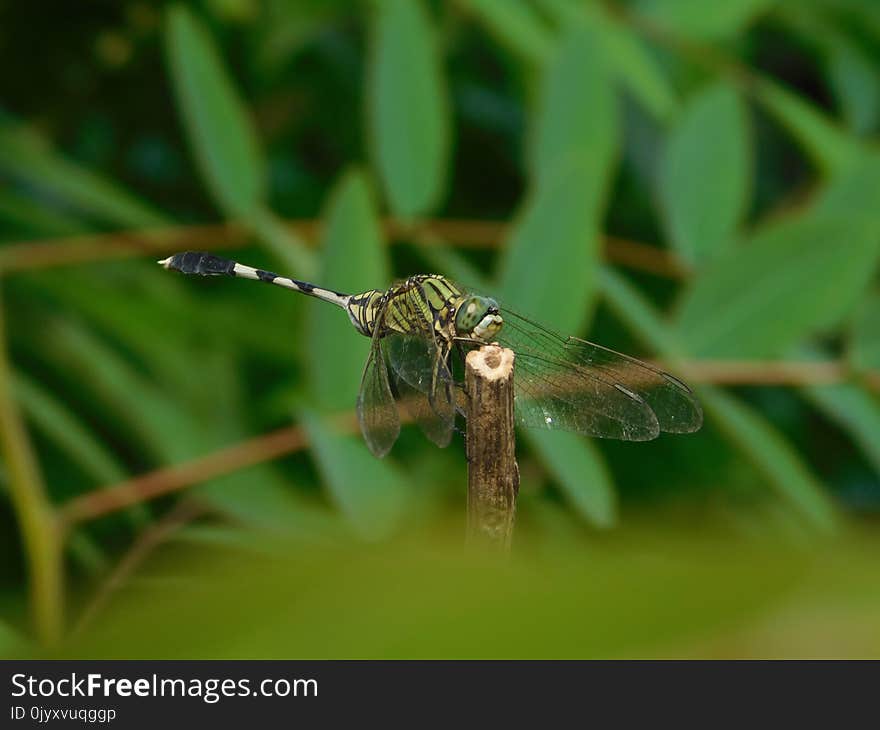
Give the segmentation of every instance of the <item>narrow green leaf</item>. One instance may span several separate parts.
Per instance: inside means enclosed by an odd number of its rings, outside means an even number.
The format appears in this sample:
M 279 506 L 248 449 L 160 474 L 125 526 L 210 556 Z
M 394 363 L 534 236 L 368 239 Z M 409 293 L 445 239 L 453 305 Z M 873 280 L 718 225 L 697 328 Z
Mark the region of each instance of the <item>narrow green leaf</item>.
M 847 313 L 869 281 L 880 250 L 877 226 L 863 218 L 819 213 L 776 222 L 754 235 L 749 243 L 716 260 L 691 286 L 685 294 L 677 322 L 679 334 L 693 355 L 716 357 L 770 357 L 781 354 L 808 334 L 836 323 Z M 839 247 L 845 243 L 845 252 Z
M 638 14 L 673 32 L 692 38 L 703 40 L 715 40 L 729 37 L 741 32 L 761 14 L 765 12 L 775 4 L 776 0 L 726 0 L 708 8 L 703 0 L 636 0 L 635 9 Z
M 848 217 L 856 217 L 873 223 L 880 231 L 880 154 L 874 151 L 865 151 L 857 160 L 833 174 L 827 184 L 821 191 L 814 205 L 819 213 L 836 214 Z
M 825 172 L 833 172 L 842 170 L 858 159 L 860 152 L 858 140 L 826 117 L 824 113 L 798 95 L 793 93 L 770 79 L 764 77 L 754 87 L 756 96 L 772 115 L 776 117 L 782 125 L 786 127 L 817 165 Z
M 117 184 L 67 159 L 51 149 L 47 142 L 22 125 L 8 123 L 0 126 L 0 171 L 31 188 L 41 191 L 65 205 L 101 221 L 122 227 L 141 228 L 166 224 L 168 220 L 164 215 Z
M 843 384 L 807 386 L 801 389 L 805 396 L 830 419 L 839 425 L 847 432 L 869 460 L 879 476 L 880 474 L 880 404 L 877 397 L 858 385 L 843 383 Z
M 840 30 L 823 9 L 811 8 L 811 12 L 805 12 L 801 5 L 783 3 L 774 17 L 783 23 L 802 39 L 804 43 L 820 48 L 825 60 L 824 68 L 825 74 L 842 110 L 844 118 L 849 129 L 859 135 L 866 135 L 875 129 L 880 118 L 880 78 L 869 57 L 850 39 L 849 34 Z
M 447 171 L 450 131 L 449 107 L 441 63 L 430 20 L 421 0 L 380 0 L 373 33 L 371 69 L 368 93 L 369 134 L 377 166 L 391 207 L 396 214 L 404 218 L 412 218 L 425 214 L 437 205 L 443 192 Z
M 665 122 L 673 116 L 678 106 L 678 99 L 671 83 L 645 43 L 641 38 L 617 22 L 609 20 L 600 25 L 601 36 L 609 63 L 615 74 L 635 99 L 657 119 Z
M 309 435 L 312 451 L 334 503 L 359 535 L 367 539 L 379 539 L 387 537 L 400 527 L 407 510 L 408 490 L 402 476 L 389 460 L 378 460 L 368 450 L 359 435 L 341 434 L 314 413 L 305 411 L 299 415 Z
M 836 510 L 824 491 L 823 486 L 802 462 L 798 453 L 775 428 L 748 406 L 717 388 L 700 388 L 700 396 L 705 410 L 713 419 L 720 430 L 735 444 L 748 454 L 751 460 L 777 490 L 814 528 L 826 532 L 834 531 L 837 521 Z
M 0 219 L 12 225 L 16 231 L 23 230 L 27 235 L 59 237 L 84 233 L 89 230 L 89 226 L 79 220 L 76 216 L 68 214 L 48 205 L 46 201 L 35 201 L 32 196 L 20 194 L 5 189 L 0 191 Z
M 525 203 L 503 252 L 500 264 L 500 290 L 506 302 L 525 313 L 542 319 L 555 328 L 570 332 L 582 331 L 587 321 L 595 287 L 594 281 L 599 254 L 601 224 L 608 190 L 617 154 L 617 114 L 609 80 L 594 46 L 587 42 L 591 34 L 576 33 L 570 36 L 546 71 L 542 81 L 541 98 L 532 150 L 533 189 Z
M 420 253 L 428 265 L 428 269 L 442 273 L 461 285 L 469 287 L 476 291 L 484 292 L 488 295 L 494 291 L 493 285 L 476 265 L 465 257 L 461 251 L 450 246 L 433 245 L 421 248 Z
M 98 438 L 69 410 L 49 392 L 30 378 L 19 373 L 15 379 L 15 392 L 21 403 L 24 411 L 37 427 L 41 431 L 61 448 L 92 477 L 100 484 L 106 485 L 122 480 L 125 474 L 116 458 Z
M 561 27 L 575 28 L 585 25 L 590 28 L 601 45 L 610 70 L 620 81 L 640 104 L 660 121 L 667 121 L 674 113 L 678 104 L 675 92 L 656 59 L 652 55 L 648 46 L 633 30 L 617 19 L 600 4 L 589 4 L 564 0 L 541 0 L 541 5 L 556 18 Z
M 235 520 L 258 528 L 307 535 L 314 531 L 316 522 L 327 521 L 318 509 L 300 495 L 289 481 L 277 473 L 271 466 L 261 465 L 234 472 L 193 487 L 193 491 L 199 499 L 228 515 Z
M 98 541 L 92 538 L 85 529 L 74 529 L 67 538 L 67 549 L 72 560 L 81 569 L 93 577 L 106 573 L 111 564 L 109 557 L 100 547 Z M 142 529 L 148 522 L 148 515 L 144 514 L 138 518 L 137 528 Z
M 246 217 L 253 214 L 263 203 L 266 192 L 266 175 L 265 164 L 256 134 L 246 109 L 235 88 L 215 46 L 206 29 L 185 5 L 177 4 L 169 8 L 165 30 L 168 64 L 174 87 L 178 109 L 201 173 L 218 206 L 229 216 Z
M 550 63 L 546 67 L 541 80 L 540 96 L 531 142 L 530 159 L 533 178 L 539 187 L 562 166 L 579 167 L 584 177 L 593 176 L 597 196 L 607 186 L 612 163 L 617 153 L 619 124 L 614 93 L 604 57 L 598 42 L 599 34 L 584 28 L 576 28 L 569 32 Z M 587 207 L 594 208 L 600 200 L 584 200 Z
M 746 213 L 749 201 L 752 157 L 746 110 L 737 93 L 728 85 L 722 83 L 709 88 L 690 101 L 671 134 L 661 166 L 659 178 L 659 197 L 668 237 L 679 254 L 690 263 L 701 263 L 710 259 L 728 245 Z
M 857 368 L 868 370 L 869 369 L 880 371 L 880 291 L 874 290 L 868 294 L 860 304 L 853 325 L 850 343 L 850 359 Z
M 390 284 L 390 269 L 372 195 L 363 173 L 352 171 L 345 175 L 338 184 L 330 199 L 325 216 L 319 282 L 321 286 L 345 293 L 356 293 L 374 288 L 382 289 Z M 369 349 L 369 340 L 356 332 L 346 313 L 329 304 L 310 301 L 309 321 L 310 325 L 308 354 L 312 389 L 316 404 L 325 409 L 352 409 Z
M 841 105 L 847 126 L 858 135 L 865 135 L 876 131 L 880 117 L 880 75 L 867 57 L 854 45 L 847 43 L 836 46 L 828 61 L 827 73 L 833 89 Z
M 135 435 L 145 443 L 151 452 L 163 460 L 176 461 L 191 457 L 193 447 L 203 441 L 200 428 L 189 420 L 186 411 L 139 374 L 105 342 L 84 328 L 67 321 L 60 321 L 47 333 L 49 350 L 57 360 L 64 362 L 66 371 L 82 378 L 82 387 L 89 396 L 100 400 L 118 421 L 128 429 L 128 436 Z M 119 436 L 126 437 L 123 431 Z
M 540 189 L 530 195 L 502 252 L 499 271 L 499 290 L 502 301 L 523 314 L 536 317 L 555 329 L 573 334 L 583 331 L 589 319 L 595 292 L 595 279 L 600 253 L 600 207 L 597 201 L 602 196 L 597 188 L 601 183 L 592 171 L 579 166 L 569 166 L 557 173 L 554 180 L 546 180 Z
M 616 521 L 616 497 L 610 473 L 599 451 L 591 442 L 571 433 L 531 430 L 525 433 L 529 443 L 539 454 L 547 470 L 558 482 L 565 496 L 577 512 L 596 527 L 605 528 L 613 526 Z
M 603 297 L 637 337 L 652 349 L 672 359 L 682 359 L 684 355 L 683 345 L 675 333 L 651 306 L 641 293 L 611 267 L 603 266 L 600 271 L 599 283 Z
M 512 3 L 508 0 L 458 0 L 460 4 L 479 18 L 500 42 L 530 62 L 536 64 L 542 64 L 552 53 L 555 43 L 552 33 L 530 4 L 525 2 L 516 2 Z
M 832 529 L 836 521 L 835 513 L 820 484 L 784 437 L 758 414 L 718 388 L 704 386 L 697 391 L 707 415 L 713 419 L 717 426 L 751 463 L 763 473 L 772 487 L 798 510 L 814 528 L 821 530 Z M 627 281 L 610 269 L 605 268 L 600 279 L 605 300 L 626 325 L 641 339 L 669 358 L 680 358 L 682 354 L 676 333 L 665 325 L 647 301 Z

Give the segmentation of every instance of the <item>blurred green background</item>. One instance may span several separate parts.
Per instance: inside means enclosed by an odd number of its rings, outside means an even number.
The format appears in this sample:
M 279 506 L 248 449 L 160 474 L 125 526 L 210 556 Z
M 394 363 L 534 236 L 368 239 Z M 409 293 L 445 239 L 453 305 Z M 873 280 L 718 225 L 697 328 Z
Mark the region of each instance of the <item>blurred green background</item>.
M 0 360 L 0 654 L 6 656 L 239 657 L 880 656 L 880 290 L 877 273 L 880 250 L 880 5 L 874 0 L 631 0 L 373 0 L 369 2 L 218 0 L 172 4 L 126 1 L 1 3 L 0 210 L 3 339 Z M 505 561 L 463 550 L 466 465 L 461 435 L 440 451 L 409 425 L 387 459 L 375 460 L 350 425 L 367 343 L 334 307 L 246 281 L 186 279 L 161 270 L 154 259 L 186 249 L 209 250 L 345 292 L 387 285 L 395 278 L 433 270 L 482 289 L 548 325 L 665 364 L 697 387 L 707 418 L 700 433 L 638 444 L 589 440 L 564 433 L 521 433 L 518 448 L 522 479 L 513 554 Z

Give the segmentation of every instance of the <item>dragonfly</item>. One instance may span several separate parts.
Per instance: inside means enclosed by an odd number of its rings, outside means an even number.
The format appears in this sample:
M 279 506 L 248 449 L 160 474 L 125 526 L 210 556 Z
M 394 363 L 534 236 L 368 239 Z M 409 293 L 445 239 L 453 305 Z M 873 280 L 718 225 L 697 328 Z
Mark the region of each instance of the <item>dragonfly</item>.
M 189 251 L 175 254 L 158 262 L 162 267 L 188 275 L 237 277 L 277 285 L 333 304 L 344 310 L 356 331 L 372 340 L 357 400 L 358 421 L 366 443 L 373 454 L 381 458 L 389 452 L 400 432 L 399 404 L 406 408 L 430 440 L 443 448 L 451 442 L 457 413 L 464 414 L 464 393 L 461 383 L 461 363 L 470 349 L 496 343 L 515 352 L 514 413 L 518 425 L 630 441 L 648 441 L 662 433 L 691 433 L 702 425 L 702 409 L 692 390 L 682 381 L 650 364 L 583 339 L 562 335 L 500 305 L 495 299 L 463 288 L 437 274 L 413 275 L 385 290 L 372 289 L 355 294 L 344 294 L 206 253 Z

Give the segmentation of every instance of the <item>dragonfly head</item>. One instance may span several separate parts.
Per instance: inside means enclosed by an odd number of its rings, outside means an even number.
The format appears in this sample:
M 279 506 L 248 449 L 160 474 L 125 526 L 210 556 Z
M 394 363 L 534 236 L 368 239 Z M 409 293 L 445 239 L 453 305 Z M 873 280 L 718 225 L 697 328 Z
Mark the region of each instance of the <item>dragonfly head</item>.
M 491 342 L 502 326 L 503 322 L 497 302 L 493 299 L 487 297 L 472 295 L 468 295 L 463 298 L 457 307 L 455 317 L 456 331 L 461 335 L 465 335 L 486 342 Z

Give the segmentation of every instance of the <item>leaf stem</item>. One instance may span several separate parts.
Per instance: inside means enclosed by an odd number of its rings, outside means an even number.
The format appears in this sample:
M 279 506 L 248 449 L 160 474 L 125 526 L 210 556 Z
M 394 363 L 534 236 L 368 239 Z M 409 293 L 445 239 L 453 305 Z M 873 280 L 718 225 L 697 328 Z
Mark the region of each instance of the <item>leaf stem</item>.
M 3 307 L 0 302 L 0 448 L 8 471 L 10 496 L 19 524 L 28 567 L 32 621 L 38 638 L 44 645 L 51 646 L 60 639 L 63 622 L 63 576 L 62 543 L 54 510 L 50 502 L 40 473 L 40 469 L 19 410 L 14 398 L 8 356 Z

